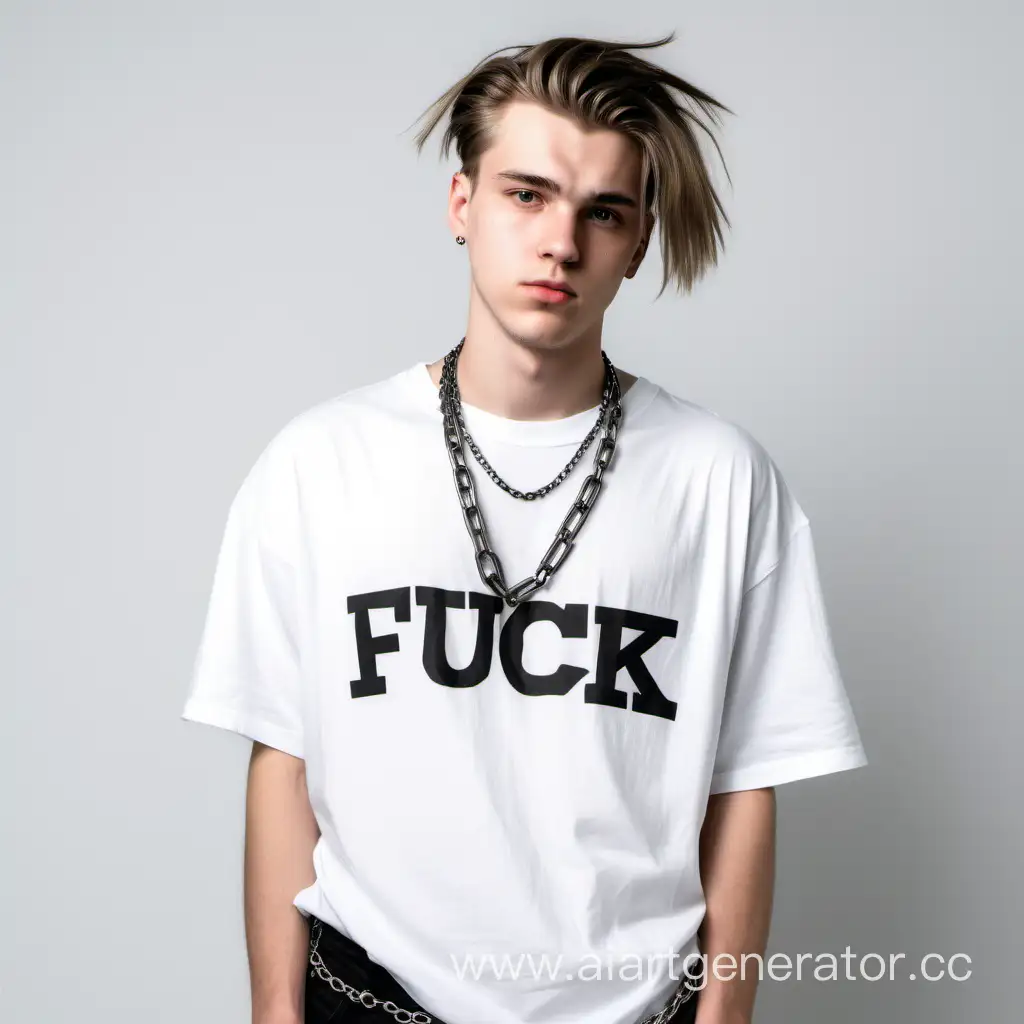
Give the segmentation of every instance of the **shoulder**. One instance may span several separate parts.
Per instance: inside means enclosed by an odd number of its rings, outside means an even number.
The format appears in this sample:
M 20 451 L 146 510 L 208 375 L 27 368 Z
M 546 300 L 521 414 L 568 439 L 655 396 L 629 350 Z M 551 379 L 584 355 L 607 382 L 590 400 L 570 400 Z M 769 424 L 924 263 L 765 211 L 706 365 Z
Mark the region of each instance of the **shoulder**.
M 681 481 L 681 492 L 688 501 L 691 497 L 717 522 L 727 521 L 733 534 L 744 541 L 747 564 L 747 584 L 762 577 L 778 561 L 790 538 L 808 524 L 808 517 L 775 458 L 747 427 L 660 387 L 650 406 L 638 421 L 638 430 L 651 436 L 652 463 L 658 473 L 668 472 L 674 482 Z
M 325 456 L 336 455 L 339 443 L 347 439 L 368 437 L 366 432 L 378 428 L 386 430 L 395 422 L 396 415 L 408 414 L 410 406 L 409 370 L 403 370 L 388 377 L 346 389 L 299 410 L 275 430 L 265 442 L 261 457 L 281 469 L 290 466 L 300 469 Z M 387 440 L 385 436 L 377 439 L 383 442 Z
M 257 538 L 261 546 L 292 562 L 300 557 L 302 536 L 310 506 L 316 504 L 339 461 L 350 457 L 354 451 L 370 449 L 370 442 L 388 445 L 386 407 L 396 402 L 396 391 L 401 373 L 390 378 L 354 387 L 300 409 L 255 444 L 255 455 L 251 456 L 236 488 L 230 513 L 232 528 L 239 537 Z M 373 428 L 383 425 L 385 433 Z
M 776 478 L 781 478 L 781 471 L 766 447 L 742 424 L 681 396 L 660 385 L 653 385 L 654 394 L 637 425 L 671 463 L 680 458 L 696 468 L 727 475 L 734 483 L 745 478 L 750 484 L 752 505 L 757 505 Z

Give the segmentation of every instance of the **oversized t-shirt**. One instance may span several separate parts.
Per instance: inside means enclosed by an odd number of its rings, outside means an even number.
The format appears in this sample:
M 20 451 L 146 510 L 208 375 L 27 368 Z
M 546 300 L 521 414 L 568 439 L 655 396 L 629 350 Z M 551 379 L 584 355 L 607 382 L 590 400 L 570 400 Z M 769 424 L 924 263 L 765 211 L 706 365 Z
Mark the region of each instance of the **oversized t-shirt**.
M 772 786 L 865 765 L 866 758 L 833 651 L 808 519 L 770 456 L 744 429 L 640 376 L 624 393 L 617 447 L 595 504 L 568 557 L 547 584 L 513 609 L 497 599 L 479 575 L 446 448 L 439 399 L 425 364 L 418 362 L 388 378 L 344 393 L 298 413 L 271 438 L 241 483 L 228 515 L 183 718 L 228 729 L 304 759 L 309 797 L 321 832 L 313 853 L 316 882 L 295 895 L 294 905 L 355 939 L 427 1009 L 451 1024 L 633 1024 L 671 996 L 705 914 L 697 842 L 710 794 Z M 466 453 L 488 532 L 510 585 L 534 572 L 591 469 L 597 440 L 565 479 L 543 498 L 525 502 L 501 490 Z M 564 468 L 597 418 L 598 407 L 558 420 L 516 421 L 464 404 L 465 423 L 498 475 L 524 492 L 547 483 Z

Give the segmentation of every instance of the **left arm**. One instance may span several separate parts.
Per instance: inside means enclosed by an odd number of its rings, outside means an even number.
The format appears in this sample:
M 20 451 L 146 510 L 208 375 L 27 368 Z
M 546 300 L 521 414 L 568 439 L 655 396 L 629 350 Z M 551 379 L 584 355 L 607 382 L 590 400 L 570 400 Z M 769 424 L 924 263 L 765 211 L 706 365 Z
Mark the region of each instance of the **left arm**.
M 711 795 L 700 837 L 701 878 L 707 909 L 698 936 L 707 965 L 706 985 L 700 994 L 695 1024 L 751 1024 L 758 977 L 757 960 L 749 960 L 741 979 L 742 953 L 765 954 L 771 918 L 774 882 L 776 804 L 774 787 Z M 716 978 L 715 957 L 730 953 L 734 960 L 722 959 L 717 970 L 724 977 Z

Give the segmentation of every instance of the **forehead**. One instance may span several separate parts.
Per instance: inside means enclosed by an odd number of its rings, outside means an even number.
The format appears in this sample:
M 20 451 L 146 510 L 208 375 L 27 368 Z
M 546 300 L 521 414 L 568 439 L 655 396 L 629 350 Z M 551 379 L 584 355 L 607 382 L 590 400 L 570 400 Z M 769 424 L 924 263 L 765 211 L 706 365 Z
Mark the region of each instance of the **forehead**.
M 583 127 L 571 119 L 531 102 L 515 101 L 507 104 L 500 112 L 489 145 L 481 156 L 480 169 L 482 177 L 513 168 L 553 178 L 573 191 L 638 190 L 642 169 L 640 153 L 636 144 L 623 133 L 611 129 Z

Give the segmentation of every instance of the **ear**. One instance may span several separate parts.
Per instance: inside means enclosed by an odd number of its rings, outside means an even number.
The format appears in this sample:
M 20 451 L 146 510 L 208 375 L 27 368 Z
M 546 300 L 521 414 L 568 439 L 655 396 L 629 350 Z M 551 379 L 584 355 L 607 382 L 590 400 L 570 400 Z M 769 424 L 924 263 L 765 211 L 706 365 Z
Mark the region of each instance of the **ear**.
M 453 237 L 457 235 L 467 236 L 467 206 L 472 194 L 472 185 L 468 177 L 463 171 L 454 174 L 451 181 L 448 200 L 448 221 Z
M 652 212 L 648 212 L 645 217 L 644 229 L 641 238 L 626 270 L 624 277 L 631 280 L 637 272 L 646 253 L 655 224 L 655 217 Z

